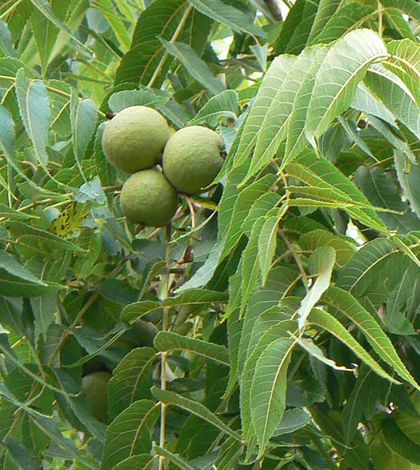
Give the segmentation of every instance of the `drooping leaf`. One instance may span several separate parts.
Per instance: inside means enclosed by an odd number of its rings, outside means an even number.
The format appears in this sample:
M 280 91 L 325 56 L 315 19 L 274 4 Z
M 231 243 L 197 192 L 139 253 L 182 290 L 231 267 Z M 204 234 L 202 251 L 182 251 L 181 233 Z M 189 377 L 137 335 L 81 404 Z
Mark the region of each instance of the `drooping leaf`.
M 316 76 L 320 67 L 323 62 L 328 51 L 327 46 L 319 47 L 315 55 L 312 59 L 311 67 L 306 72 L 298 90 L 297 90 L 295 99 L 293 103 L 293 108 L 288 119 L 287 140 L 285 154 L 280 164 L 280 170 L 283 170 L 286 165 L 294 159 L 307 144 L 307 140 L 305 136 L 305 126 L 306 120 Z
M 168 461 L 172 462 L 179 468 L 183 470 L 198 470 L 198 468 L 179 455 L 171 452 L 167 449 L 160 447 L 156 446 L 155 445 L 154 450 L 158 456 L 159 455 L 165 457 L 165 460 Z
M 225 347 L 205 341 L 187 337 L 171 332 L 159 332 L 154 339 L 154 345 L 158 351 L 166 351 L 168 352 L 180 350 L 190 351 L 201 356 L 214 360 L 225 365 L 229 365 L 229 354 Z
M 243 31 L 260 36 L 265 37 L 264 31 L 259 27 L 254 25 L 247 15 L 240 10 L 230 5 L 224 3 L 220 0 L 187 0 L 200 12 L 219 22 L 227 25 L 238 31 Z
M 420 216 L 420 201 L 417 189 L 420 179 L 420 166 L 417 164 L 406 165 L 407 158 L 402 151 L 396 149 L 394 153 L 395 163 L 398 180 L 404 190 L 407 197 L 410 202 L 411 207 L 419 219 Z
M 401 468 L 405 468 L 415 470 L 416 466 L 409 461 L 399 455 L 384 441 L 382 433 L 371 443 L 371 456 L 377 470 L 400 470 Z
M 201 418 L 219 429 L 226 434 L 240 442 L 241 440 L 237 433 L 228 426 L 213 413 L 206 408 L 205 406 L 198 402 L 184 397 L 174 392 L 162 390 L 156 387 L 152 387 L 152 393 L 156 399 L 168 405 L 172 405 L 177 406 Z
M 44 83 L 38 80 L 31 80 L 27 78 L 26 73 L 24 69 L 20 69 L 16 76 L 16 87 L 21 117 L 28 135 L 32 141 L 35 153 L 40 162 L 45 166 L 48 160 L 48 156 L 46 151 L 47 137 L 47 133 L 49 125 L 50 110 L 48 97 Z
M 210 304 L 214 302 L 220 302 L 227 299 L 226 293 L 201 289 L 185 289 L 177 296 L 165 299 L 163 302 L 153 301 L 141 301 L 125 306 L 120 316 L 126 321 L 131 321 L 152 311 L 157 310 L 163 307 L 173 307 L 181 305 L 201 305 Z
M 226 118 L 234 120 L 237 118 L 239 111 L 238 95 L 236 91 L 232 90 L 225 90 L 213 97 L 201 108 L 193 119 L 189 121 L 189 124 L 199 124 L 206 123 L 211 126 L 215 127 L 221 118 Z
M 150 398 L 150 389 L 152 382 L 152 367 L 155 356 L 155 351 L 151 348 L 146 347 L 134 349 L 124 357 L 124 358 L 113 371 L 113 375 L 108 385 L 108 409 L 110 421 L 138 400 Z
M 235 152 L 235 167 L 246 161 L 256 141 L 261 125 L 270 106 L 277 92 L 281 87 L 284 82 L 296 59 L 289 56 L 279 56 L 273 62 L 266 73 L 263 81 L 247 118 L 243 126 L 243 131 L 240 137 L 239 145 Z
M 333 247 L 336 253 L 336 264 L 341 267 L 345 266 L 350 260 L 356 252 L 355 244 L 349 239 L 344 238 L 322 229 L 318 229 L 316 230 L 309 230 L 300 237 L 299 241 L 299 245 L 305 250 L 312 252 L 317 248 L 323 246 L 329 246 Z
M 299 328 L 302 329 L 306 322 L 308 316 L 329 286 L 333 268 L 335 263 L 336 255 L 335 250 L 331 247 L 324 246 L 316 249 L 311 256 L 310 261 L 312 267 L 311 272 L 318 277 L 307 293 L 303 300 L 297 313 Z
M 260 251 L 259 240 L 260 234 L 265 222 L 265 217 L 262 217 L 256 221 L 252 230 L 249 241 L 243 253 L 243 263 L 240 265 L 242 277 L 241 288 L 241 316 L 242 316 L 250 296 L 256 287 L 260 272 L 259 261 L 259 255 Z
M 215 77 L 205 61 L 202 60 L 189 45 L 179 42 L 171 42 L 163 40 L 162 41 L 165 47 L 169 53 L 180 61 L 188 71 L 192 77 L 204 86 L 211 94 L 216 95 L 222 92 L 224 88 L 223 83 Z
M 1 20 L 0 25 L 0 51 L 2 51 L 3 55 L 14 57 L 17 57 L 17 52 L 13 46 L 11 33 L 5 21 Z
M 274 324 L 260 337 L 258 342 L 251 351 L 243 367 L 243 371 L 241 375 L 241 394 L 240 398 L 242 427 L 243 435 L 245 439 L 250 439 L 257 431 L 255 427 L 253 411 L 254 402 L 252 394 L 257 380 L 261 380 L 261 377 L 256 375 L 257 371 L 257 365 L 265 350 L 276 341 L 282 338 L 285 341 L 290 341 L 288 331 L 296 331 L 297 325 L 293 322 L 288 320 L 280 321 Z M 274 388 L 278 386 L 281 393 L 284 384 L 271 384 Z M 268 399 L 274 400 L 279 399 L 268 395 Z M 267 369 L 267 375 L 273 372 Z M 272 403 L 266 403 L 265 405 L 272 406 Z M 261 407 L 265 404 L 261 400 Z M 265 386 L 268 390 L 269 383 Z M 280 373 L 282 368 L 278 368 Z M 280 392 L 280 400 L 282 398 Z
M 8 111 L 4 106 L 0 106 L 0 145 L 7 160 L 15 166 L 14 160 L 15 142 L 15 137 L 14 124 L 13 120 Z
M 139 15 L 134 33 L 130 49 L 123 58 L 116 72 L 115 85 L 127 82 L 138 83 L 147 85 L 153 80 L 152 85 L 158 87 L 164 80 L 172 58 L 166 51 L 160 39 L 170 41 L 174 39 L 192 46 L 200 57 L 206 43 L 211 21 L 195 9 L 189 9 L 187 0 L 160 0 L 152 3 Z M 175 39 L 174 35 L 181 23 L 182 27 Z M 169 56 L 164 59 L 165 54 Z
M 362 81 L 358 86 L 351 106 L 356 109 L 370 115 L 373 115 L 385 121 L 391 125 L 396 127 L 396 123 L 395 116 L 391 112 L 372 92 Z
M 106 435 L 102 465 L 103 470 L 109 470 L 122 461 L 132 456 L 150 452 L 152 445 L 151 436 L 151 432 L 159 415 L 159 406 L 152 401 L 148 400 L 140 400 L 135 402 L 116 417 L 108 428 Z
M 375 64 L 370 67 L 364 82 L 375 95 L 397 119 L 404 123 L 411 132 L 419 138 L 420 134 L 420 114 L 415 102 L 410 92 L 401 79 L 397 76 L 388 70 L 380 64 Z
M 397 372 L 399 376 L 408 382 L 418 390 L 420 387 L 410 373 L 400 358 L 391 342 L 372 315 L 366 310 L 362 306 L 350 293 L 336 287 L 331 287 L 324 296 L 324 300 L 342 313 L 352 321 L 361 330 L 372 347 L 381 358 Z
M 400 212 L 401 214 L 384 213 L 380 215 L 387 225 L 389 229 L 397 230 L 401 233 L 406 233 L 420 228 L 420 222 L 416 216 L 411 210 L 409 206 L 402 201 L 394 184 L 379 167 L 370 169 L 366 167 L 359 167 L 356 174 L 356 180 L 359 186 L 368 198 L 372 204 L 378 207 L 382 206 L 386 208 L 395 210 Z
M 363 295 L 371 285 L 377 282 L 378 276 L 387 261 L 394 255 L 396 251 L 395 247 L 391 241 L 384 239 L 377 239 L 365 244 L 350 261 L 339 273 L 337 285 L 349 291 L 353 291 L 356 296 Z
M 213 276 L 219 263 L 221 255 L 223 251 L 225 245 L 225 241 L 226 240 L 222 239 L 214 245 L 207 258 L 205 262 L 189 280 L 178 289 L 179 294 L 190 289 L 198 288 L 203 286 L 209 282 Z
M 276 429 L 273 435 L 278 436 L 292 433 L 305 426 L 311 421 L 311 417 L 304 409 L 296 408 L 292 408 L 287 410 L 286 410 L 281 421 L 279 425 Z
M 320 137 L 327 129 L 330 123 L 350 106 L 358 84 L 364 77 L 368 66 L 375 61 L 388 58 L 388 52 L 381 38 L 371 30 L 363 29 L 348 33 L 329 50 L 316 77 L 313 93 L 313 98 L 309 106 L 306 129 L 307 135 L 311 137 Z
M 379 399 L 383 397 L 388 390 L 384 385 L 383 381 L 373 374 L 371 370 L 363 367 L 360 371 L 357 381 L 350 396 L 348 402 L 343 409 L 343 432 L 347 443 L 351 442 L 357 430 L 357 426 L 363 417 L 370 418 Z
M 420 49 L 417 43 L 408 39 L 404 39 L 400 41 L 391 41 L 387 44 L 388 52 L 393 55 L 383 64 L 388 68 L 402 80 L 413 95 L 418 105 L 420 102 L 420 93 L 417 89 L 416 84 L 420 75 L 419 61 L 420 55 Z
M 321 327 L 333 335 L 344 344 L 351 349 L 354 354 L 358 356 L 361 360 L 380 376 L 388 380 L 393 383 L 399 383 L 398 381 L 385 371 L 346 329 L 343 324 L 336 319 L 330 314 L 320 309 L 313 309 L 308 318 L 308 324 Z
M 420 446 L 418 445 L 402 432 L 397 423 L 391 418 L 385 418 L 381 423 L 381 428 L 387 445 L 395 452 L 402 457 L 420 466 Z
M 255 148 L 247 174 L 244 180 L 245 181 L 269 163 L 270 159 L 275 155 L 281 143 L 286 137 L 289 120 L 298 91 L 307 72 L 310 68 L 318 52 L 319 47 L 306 49 L 297 57 L 280 87 L 273 98 L 261 124 L 261 128 L 258 132 L 255 144 Z
M 283 23 L 278 39 L 276 40 L 275 49 L 277 53 L 282 53 L 299 54 L 303 49 L 307 43 L 309 34 L 312 28 L 317 15 L 317 11 L 319 7 L 319 1 L 307 2 L 303 0 L 298 0 L 293 5 Z
M 130 37 L 129 32 L 127 29 L 127 25 L 124 21 L 124 14 L 122 15 L 113 4 L 112 0 L 100 0 L 99 2 L 95 3 L 95 7 L 102 12 L 118 39 L 121 47 L 125 52 L 129 48 L 130 42 Z
M 41 64 L 44 74 L 50 62 L 60 29 L 51 21 L 47 17 L 44 10 L 35 8 L 31 16 L 31 22 L 32 28 L 37 45 L 38 53 L 40 57 Z M 62 0 L 56 0 L 52 2 L 50 7 L 45 4 L 45 8 L 58 20 L 62 22 L 65 18 L 69 4 L 69 2 Z
M 295 344 L 293 340 L 289 339 L 278 339 L 269 345 L 260 356 L 257 363 L 251 389 L 251 408 L 252 420 L 260 447 L 259 451 L 259 455 L 263 455 L 268 442 L 274 433 L 282 418 L 285 410 L 285 395 L 287 383 L 287 371 L 290 360 L 290 354 Z
M 86 150 L 95 130 L 97 115 L 96 106 L 94 102 L 89 99 L 79 100 L 78 96 L 73 93 L 71 101 L 71 113 L 72 133 L 73 147 L 76 160 L 81 174 L 84 175 L 82 167 L 82 160 L 84 159 Z
M 382 232 L 387 233 L 386 227 L 362 192 L 356 188 L 354 184 L 344 175 L 339 171 L 335 165 L 325 159 L 318 159 L 312 151 L 307 150 L 301 153 L 298 158 L 291 163 L 286 167 L 288 175 L 293 176 L 306 184 L 309 187 L 293 187 L 294 190 L 303 191 L 312 197 L 316 196 L 327 203 L 331 201 L 335 203 L 340 202 L 348 213 L 366 225 Z M 295 200 L 290 200 L 288 204 L 296 204 Z M 347 201 L 350 205 L 345 206 Z
M 364 26 L 368 23 L 374 13 L 374 9 L 370 6 L 361 5 L 356 2 L 352 2 L 337 9 L 327 22 L 323 28 L 310 43 L 313 44 L 326 44 L 336 40 L 353 30 Z
M 241 234 L 241 226 L 244 219 L 248 213 L 255 200 L 267 192 L 274 184 L 277 178 L 273 175 L 266 175 L 243 189 L 233 200 L 233 205 L 227 214 L 227 210 L 224 214 L 226 224 L 223 229 L 226 239 L 222 253 L 221 258 L 227 255 L 238 242 Z
M 24 446 L 18 441 L 14 439 L 6 439 L 3 444 L 7 450 L 13 462 L 18 465 L 18 468 L 24 470 L 28 470 L 32 468 L 36 468 L 36 463 L 34 458 Z
M 280 221 L 281 214 L 270 217 L 267 217 L 261 229 L 258 241 L 259 251 L 260 270 L 261 272 L 262 282 L 263 286 L 267 280 L 273 260 L 277 245 L 277 228 Z
M 324 351 L 318 346 L 309 338 L 305 338 L 293 337 L 295 339 L 296 343 L 300 345 L 307 353 L 318 361 L 324 364 L 333 369 L 340 371 L 353 372 L 355 369 L 350 369 L 344 366 L 338 365 L 335 361 L 331 359 L 326 357 Z
M 57 17 L 50 4 L 45 0 L 30 0 L 33 5 L 50 21 L 58 28 L 62 31 L 69 35 L 76 45 L 84 51 L 90 52 L 90 49 L 77 38 L 72 32 L 68 26 L 64 23 Z
M 160 458 L 157 456 L 152 456 L 149 454 L 139 454 L 141 455 L 136 455 L 123 460 L 115 466 L 115 470 L 138 470 L 140 467 L 144 470 L 153 470 L 153 463 L 157 461 Z
M 115 114 L 126 108 L 132 106 L 146 106 L 153 107 L 166 102 L 166 98 L 162 96 L 155 95 L 145 88 L 144 90 L 125 90 L 117 92 L 111 95 L 108 102 L 110 108 Z
M 47 331 L 51 323 L 54 319 L 54 315 L 57 313 L 58 309 L 57 300 L 57 296 L 53 294 L 39 297 L 35 297 L 31 299 L 31 303 L 35 318 L 36 324 L 36 329 L 35 333 L 37 337 L 41 333 L 45 338 L 47 334 Z

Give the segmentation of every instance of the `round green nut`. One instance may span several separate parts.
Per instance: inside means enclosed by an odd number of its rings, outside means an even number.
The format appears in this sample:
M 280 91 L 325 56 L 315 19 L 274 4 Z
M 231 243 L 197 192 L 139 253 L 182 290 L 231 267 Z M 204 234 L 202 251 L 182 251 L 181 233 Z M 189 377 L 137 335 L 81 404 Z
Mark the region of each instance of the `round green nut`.
M 170 129 L 164 117 L 154 109 L 143 106 L 132 106 L 120 111 L 112 120 L 108 122 L 105 128 L 102 139 L 103 150 L 109 162 L 113 164 L 116 168 L 129 173 L 134 173 L 140 170 L 151 168 L 156 164 L 158 158 L 170 136 Z
M 107 385 L 112 375 L 108 372 L 100 371 L 102 372 L 94 372 L 83 377 L 81 390 L 88 404 L 92 411 L 92 413 L 96 419 L 104 423 L 108 423 Z
M 219 172 L 223 164 L 223 159 L 221 156 L 221 151 L 223 147 L 223 140 L 217 133 L 207 128 L 199 126 L 192 126 L 181 129 L 171 136 L 165 147 L 163 155 L 163 168 L 165 175 L 174 186 L 181 192 L 189 194 L 197 194 L 203 192 L 212 182 Z
M 151 169 L 138 172 L 129 177 L 124 184 L 121 192 L 120 201 L 123 213 L 128 219 L 142 224 L 146 226 L 162 227 L 167 225 L 171 220 L 175 214 L 178 206 L 178 196 L 176 190 L 168 181 L 163 174 L 155 170 Z
M 154 339 L 158 332 L 158 328 L 152 323 L 141 320 L 137 320 L 131 325 L 136 334 L 138 339 L 139 345 L 145 347 L 153 347 L 154 343 Z

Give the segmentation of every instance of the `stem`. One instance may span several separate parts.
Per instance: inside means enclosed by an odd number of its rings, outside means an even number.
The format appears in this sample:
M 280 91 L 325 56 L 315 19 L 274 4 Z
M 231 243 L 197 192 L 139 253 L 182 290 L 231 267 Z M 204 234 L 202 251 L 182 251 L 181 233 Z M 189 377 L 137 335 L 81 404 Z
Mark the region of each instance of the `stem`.
M 189 15 L 193 8 L 193 4 L 189 4 L 181 20 L 170 41 L 171 44 L 176 41 L 180 34 L 181 34 L 182 30 L 185 25 Z M 147 87 L 152 87 L 154 83 L 160 74 L 161 73 L 161 69 L 169 56 L 169 52 L 165 51 L 149 82 Z
M 2 20 L 10 13 L 21 3 L 22 3 L 22 0 L 17 0 L 14 4 L 0 15 L 0 20 Z
M 192 231 L 194 231 L 196 227 L 196 214 L 194 206 L 192 201 L 191 198 L 187 197 L 187 201 L 189 208 L 191 216 L 191 225 Z
M 377 1 L 378 11 L 378 29 L 379 35 L 382 39 L 383 27 L 383 10 L 380 0 Z
M 308 276 L 304 268 L 300 258 L 297 252 L 290 241 L 288 239 L 285 235 L 281 229 L 279 229 L 278 232 L 280 236 L 284 241 L 286 244 L 289 251 L 292 255 L 301 273 L 302 278 L 306 291 L 308 291 Z
M 169 297 L 169 291 L 170 267 L 171 261 L 170 257 L 171 245 L 171 224 L 168 224 L 166 228 L 166 253 L 165 251 L 166 268 L 163 280 L 163 300 Z M 166 404 L 161 403 L 160 437 L 159 444 L 161 448 L 165 448 L 166 420 Z M 166 391 L 166 378 L 167 356 L 167 352 L 161 352 L 161 389 Z M 169 307 L 163 307 L 163 316 L 162 331 L 167 331 L 169 322 Z M 164 456 L 159 456 L 159 470 L 165 470 L 165 461 Z

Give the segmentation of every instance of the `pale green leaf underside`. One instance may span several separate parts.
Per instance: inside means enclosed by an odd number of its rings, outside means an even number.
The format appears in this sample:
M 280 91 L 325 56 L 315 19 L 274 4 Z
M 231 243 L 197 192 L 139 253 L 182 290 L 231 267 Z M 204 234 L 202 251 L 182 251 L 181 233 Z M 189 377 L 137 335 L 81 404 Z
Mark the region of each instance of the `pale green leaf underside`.
M 275 431 L 284 413 L 285 407 L 285 396 L 287 385 L 287 371 L 290 360 L 290 355 L 295 343 L 290 339 L 281 338 L 275 341 L 268 346 L 261 355 L 257 362 L 251 390 L 251 408 L 252 420 L 260 447 L 259 452 L 260 457 L 264 452 L 269 440 Z
M 313 93 L 313 98 L 309 106 L 306 129 L 308 136 L 319 137 L 325 132 L 332 121 L 350 106 L 358 84 L 364 77 L 368 66 L 373 62 L 386 59 L 389 54 L 381 38 L 375 32 L 365 29 L 350 32 L 330 48 L 324 60 L 316 77 Z

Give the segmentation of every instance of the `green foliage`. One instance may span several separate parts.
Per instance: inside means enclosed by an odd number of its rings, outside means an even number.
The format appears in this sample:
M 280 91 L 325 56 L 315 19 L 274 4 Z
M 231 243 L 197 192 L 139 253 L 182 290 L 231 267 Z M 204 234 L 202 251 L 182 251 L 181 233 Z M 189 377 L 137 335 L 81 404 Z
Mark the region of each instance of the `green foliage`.
M 420 193 L 420 84 L 419 7 L 415 0 L 344 1 L 146 0 L 142 2 L 115 0 L 9 0 L 0 5 L 0 444 L 0 467 L 7 469 L 197 470 L 298 469 L 417 469 L 420 464 L 420 341 Z M 147 167 L 166 186 L 168 197 L 150 193 L 142 181 L 127 195 L 129 173 L 140 169 L 114 164 L 107 138 L 115 115 L 136 106 L 159 119 L 162 133 L 149 117 L 137 130 L 123 122 L 115 139 L 121 159 L 144 159 L 148 149 L 138 136 L 146 129 L 152 149 Z M 169 130 L 180 137 L 187 126 L 201 126 L 212 139 L 194 136 L 181 148 L 171 170 L 162 162 Z M 179 196 L 161 172 L 176 172 L 188 185 Z M 188 175 L 183 159 L 194 162 Z M 136 217 L 128 212 L 134 200 Z M 142 209 L 148 218 L 137 217 Z

